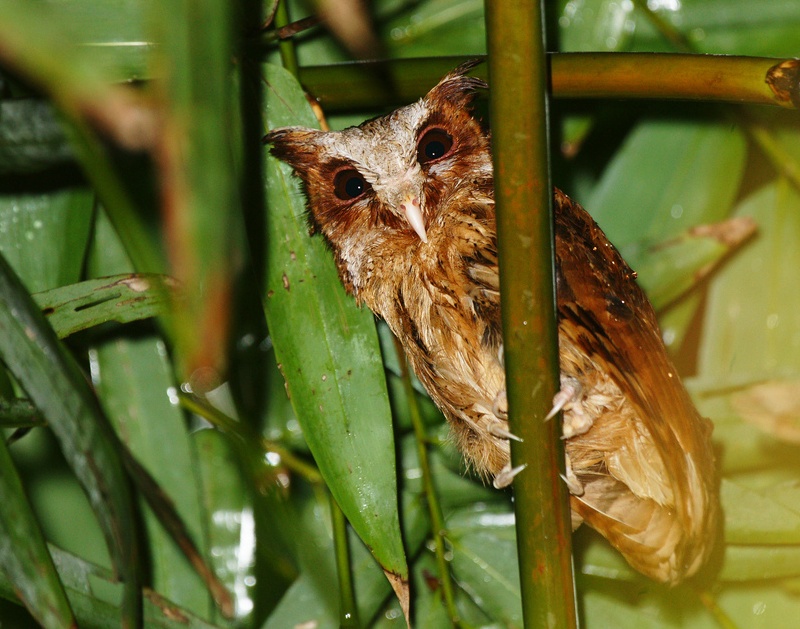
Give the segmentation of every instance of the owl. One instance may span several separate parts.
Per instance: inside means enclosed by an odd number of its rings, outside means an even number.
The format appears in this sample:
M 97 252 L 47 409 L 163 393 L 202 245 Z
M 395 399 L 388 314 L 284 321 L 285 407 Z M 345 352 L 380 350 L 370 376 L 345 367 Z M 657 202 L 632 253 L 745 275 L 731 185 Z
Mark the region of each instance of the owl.
M 340 278 L 349 294 L 383 318 L 402 344 L 410 365 L 449 423 L 454 440 L 469 465 L 500 487 L 509 483 L 515 471 L 511 469 L 506 404 L 490 136 L 471 112 L 472 100 L 487 84 L 467 74 L 474 64 L 468 62 L 448 74 L 420 101 L 341 132 L 328 132 L 296 127 L 275 129 L 265 137 L 273 154 L 290 165 L 303 183 L 312 227 L 322 234 L 332 249 Z M 573 529 L 585 522 L 599 532 L 639 571 L 662 583 L 675 584 L 698 571 L 711 550 L 717 524 L 718 504 L 710 424 L 698 415 L 666 352 L 653 309 L 635 280 L 635 275 L 585 210 L 556 188 L 554 198 L 557 298 L 561 387 L 549 415 L 562 411 Z

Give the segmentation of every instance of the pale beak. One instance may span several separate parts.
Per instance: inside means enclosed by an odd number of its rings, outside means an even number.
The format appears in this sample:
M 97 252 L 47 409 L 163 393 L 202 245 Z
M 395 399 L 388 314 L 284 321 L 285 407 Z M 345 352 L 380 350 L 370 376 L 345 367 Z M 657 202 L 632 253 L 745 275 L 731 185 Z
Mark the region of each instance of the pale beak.
M 422 215 L 418 196 L 414 195 L 409 195 L 404 201 L 399 204 L 399 207 L 403 212 L 409 224 L 424 243 L 428 242 L 427 236 Z

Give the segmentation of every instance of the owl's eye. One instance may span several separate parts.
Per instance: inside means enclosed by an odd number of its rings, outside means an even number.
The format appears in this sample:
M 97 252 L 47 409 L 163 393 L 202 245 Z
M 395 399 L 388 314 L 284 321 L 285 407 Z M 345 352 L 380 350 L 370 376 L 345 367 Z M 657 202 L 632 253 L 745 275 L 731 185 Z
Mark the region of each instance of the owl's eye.
M 417 150 L 417 159 L 420 164 L 423 164 L 437 160 L 448 154 L 453 145 L 453 139 L 448 133 L 439 128 L 432 128 L 424 133 L 418 143 Z
M 366 191 L 368 185 L 363 176 L 357 170 L 351 169 L 338 172 L 334 179 L 334 192 L 337 198 L 344 201 L 348 201 L 356 199 Z

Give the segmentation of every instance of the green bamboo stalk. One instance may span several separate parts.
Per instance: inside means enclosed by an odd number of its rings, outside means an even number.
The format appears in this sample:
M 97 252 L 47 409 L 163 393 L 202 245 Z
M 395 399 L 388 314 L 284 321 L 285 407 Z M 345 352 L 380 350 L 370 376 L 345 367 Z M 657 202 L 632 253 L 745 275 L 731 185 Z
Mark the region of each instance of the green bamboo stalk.
M 764 57 L 653 53 L 553 53 L 548 55 L 552 95 L 557 98 L 580 98 L 690 100 L 775 105 L 792 108 L 792 103 L 776 95 L 765 81 L 769 71 L 783 60 Z M 298 74 L 302 84 L 316 97 L 327 112 L 350 109 L 385 106 L 408 102 L 422 96 L 443 74 L 470 57 L 440 57 L 435 59 L 412 59 L 389 62 L 363 62 L 301 67 Z M 390 78 L 395 90 L 387 93 L 383 84 L 374 81 L 376 66 Z
M 557 328 L 555 308 L 553 234 L 551 211 L 552 188 L 549 175 L 548 87 L 543 28 L 543 8 L 541 2 L 486 2 L 486 10 L 490 76 L 490 116 L 492 124 L 501 296 L 510 430 L 523 440 L 512 444 L 512 465 L 525 467 L 514 479 L 517 542 L 524 625 L 530 629 L 576 627 L 577 621 L 571 555 L 571 530 L 566 487 L 558 472 L 564 468 L 564 451 L 559 436 L 559 421 L 543 421 L 557 388 L 559 368 Z

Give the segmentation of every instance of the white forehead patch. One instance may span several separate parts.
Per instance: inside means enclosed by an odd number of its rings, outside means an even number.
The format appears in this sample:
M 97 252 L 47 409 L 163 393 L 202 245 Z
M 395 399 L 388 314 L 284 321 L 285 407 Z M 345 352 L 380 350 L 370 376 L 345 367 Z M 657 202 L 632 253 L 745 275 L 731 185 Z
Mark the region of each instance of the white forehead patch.
M 417 134 L 429 113 L 428 105 L 424 99 L 396 110 L 389 115 L 368 121 L 359 126 L 321 135 L 317 140 L 325 159 L 343 158 L 352 162 L 369 182 L 374 185 L 393 179 L 406 172 L 416 161 L 416 148 Z

